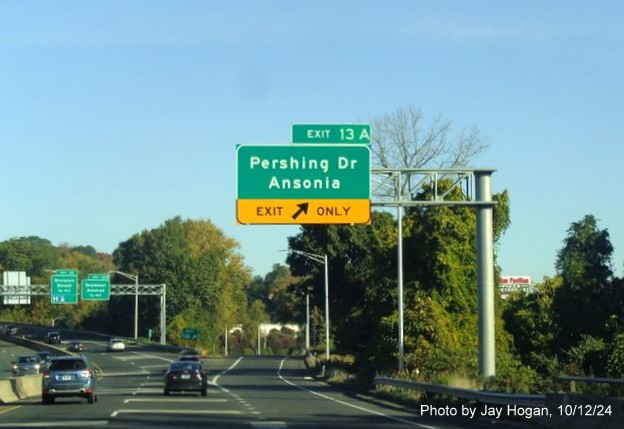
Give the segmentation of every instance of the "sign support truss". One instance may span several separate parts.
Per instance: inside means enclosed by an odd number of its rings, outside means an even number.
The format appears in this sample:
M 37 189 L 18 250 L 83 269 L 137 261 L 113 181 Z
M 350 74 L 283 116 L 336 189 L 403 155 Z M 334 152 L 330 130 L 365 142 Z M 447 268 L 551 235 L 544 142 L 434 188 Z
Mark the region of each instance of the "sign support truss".
M 404 366 L 403 303 L 403 236 L 402 229 L 403 207 L 430 206 L 470 206 L 476 208 L 477 274 L 479 340 L 479 367 L 483 381 L 495 376 L 494 264 L 492 211 L 495 203 L 492 199 L 491 182 L 492 169 L 461 169 L 457 168 L 441 169 L 407 168 L 373 168 L 371 172 L 371 195 L 378 200 L 370 202 L 372 206 L 389 207 L 397 207 L 398 240 L 398 370 L 402 371 Z M 415 200 L 425 184 L 431 188 L 431 196 L 426 200 Z M 451 200 L 447 198 L 456 187 L 461 189 L 462 200 Z

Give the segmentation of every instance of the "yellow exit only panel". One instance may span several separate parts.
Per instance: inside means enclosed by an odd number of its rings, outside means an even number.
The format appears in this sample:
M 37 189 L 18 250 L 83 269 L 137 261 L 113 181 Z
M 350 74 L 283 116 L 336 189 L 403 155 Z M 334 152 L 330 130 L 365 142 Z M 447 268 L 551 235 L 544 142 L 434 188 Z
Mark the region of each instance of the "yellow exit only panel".
M 370 224 L 371 210 L 371 204 L 369 199 L 280 199 L 276 200 L 258 199 L 238 199 L 237 204 L 237 221 L 242 224 Z

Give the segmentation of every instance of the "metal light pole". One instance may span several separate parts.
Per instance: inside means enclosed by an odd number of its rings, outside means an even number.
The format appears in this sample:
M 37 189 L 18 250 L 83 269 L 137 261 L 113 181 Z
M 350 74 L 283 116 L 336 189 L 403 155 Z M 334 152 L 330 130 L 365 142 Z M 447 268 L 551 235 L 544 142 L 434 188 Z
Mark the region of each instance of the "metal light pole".
M 403 240 L 402 219 L 403 209 L 400 203 L 397 207 L 398 237 L 398 259 L 397 263 L 398 267 L 398 371 L 402 372 L 404 368 L 404 317 L 403 288 L 404 284 L 403 273 Z M 396 187 L 397 198 L 400 202 L 402 199 L 402 191 L 401 176 L 397 174 L 396 179 L 397 183 Z
M 309 309 L 310 295 L 306 293 L 306 315 L 305 346 L 306 352 L 309 350 L 310 346 L 310 307 Z
M 108 273 L 114 273 L 135 281 L 135 307 L 134 316 L 135 314 L 134 323 L 134 339 L 138 339 L 138 303 L 139 275 L 137 274 L 135 275 L 119 271 L 111 271 Z
M 293 249 L 292 252 L 301 255 L 318 263 L 324 264 L 325 288 L 325 320 L 326 354 L 326 360 L 329 361 L 330 357 L 329 330 L 330 332 L 329 307 L 329 297 L 328 299 L 329 291 L 328 268 L 328 259 L 327 254 L 323 255 L 319 255 Z

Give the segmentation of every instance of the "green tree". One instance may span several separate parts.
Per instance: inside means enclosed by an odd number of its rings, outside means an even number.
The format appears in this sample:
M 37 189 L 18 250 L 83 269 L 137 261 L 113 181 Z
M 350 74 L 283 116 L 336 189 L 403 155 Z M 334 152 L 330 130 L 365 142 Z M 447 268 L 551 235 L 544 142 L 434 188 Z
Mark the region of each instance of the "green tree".
M 272 322 L 290 323 L 295 322 L 303 323 L 302 310 L 302 306 L 303 296 L 296 295 L 301 292 L 297 286 L 300 279 L 293 276 L 290 271 L 289 267 L 281 264 L 274 264 L 271 272 L 267 273 L 265 277 L 256 276 L 252 282 L 247 288 L 247 298 L 250 303 L 259 300 L 263 302 Z
M 503 314 L 506 329 L 512 334 L 514 341 L 514 347 L 524 364 L 536 369 L 539 373 L 550 376 L 556 376 L 558 371 L 555 344 L 558 334 L 558 326 L 552 312 L 553 300 L 556 292 L 563 282 L 560 276 L 552 278 L 545 278 L 544 283 L 537 285 L 535 292 L 530 294 L 518 293 L 511 297 L 504 305 L 505 310 Z
M 199 329 L 201 338 L 208 345 L 217 341 L 225 327 L 241 324 L 246 317 L 247 303 L 244 287 L 250 282 L 250 270 L 244 265 L 242 256 L 237 252 L 239 245 L 208 220 L 182 220 L 179 216 L 166 221 L 158 228 L 144 231 L 121 243 L 113 254 L 114 260 L 121 271 L 140 275 L 141 283 L 167 284 L 167 311 L 169 339 L 177 343 L 182 325 Z M 143 330 L 157 325 L 158 306 L 149 306 L 149 314 L 144 314 Z M 118 314 L 119 320 L 123 321 L 123 314 Z
M 31 277 L 31 281 L 34 285 L 50 275 L 45 270 L 58 268 L 60 263 L 61 258 L 58 249 L 52 245 L 50 241 L 42 238 L 31 236 L 11 239 L 0 243 L 0 271 L 24 271 Z
M 109 255 L 97 253 L 92 246 L 85 246 L 71 247 L 69 245 L 53 246 L 49 240 L 37 237 L 23 237 L 13 239 L 0 243 L 0 269 L 11 271 L 25 271 L 31 278 L 31 284 L 48 284 L 53 270 L 61 268 L 75 269 L 79 271 L 79 279 L 85 278 L 89 273 L 100 273 L 110 271 L 114 266 Z M 22 308 L 15 308 L 15 306 L 5 306 L 2 312 L 10 320 L 17 320 L 31 323 L 47 325 L 53 323 L 76 327 L 83 327 L 86 320 L 90 319 L 105 304 L 93 302 L 80 302 L 72 306 L 50 304 L 50 296 L 33 296 L 31 300 L 31 304 Z
M 391 311 L 396 294 L 396 283 L 387 282 L 387 277 L 391 272 L 396 273 L 396 228 L 390 213 L 373 212 L 371 225 L 355 225 L 351 226 L 339 225 L 313 225 L 303 226 L 299 234 L 289 238 L 289 249 L 328 256 L 330 323 L 333 349 L 345 354 L 357 354 L 365 361 L 366 351 L 370 354 L 374 348 L 372 342 L 379 327 L 378 322 L 381 316 Z M 324 266 L 294 252 L 289 255 L 287 260 L 294 275 L 300 277 L 301 281 L 298 285 L 301 296 L 311 290 L 313 306 L 324 310 Z
M 458 206 L 423 206 L 411 207 L 404 219 L 404 290 L 406 307 L 404 332 L 405 338 L 405 362 L 407 370 L 416 369 L 432 377 L 442 372 L 476 376 L 478 364 L 478 345 L 476 245 L 476 214 L 473 208 Z M 497 203 L 494 210 L 493 223 L 495 245 L 510 224 L 509 197 L 507 191 L 492 196 Z M 510 376 L 519 366 L 510 349 L 511 338 L 504 330 L 496 329 L 497 362 L 503 362 Z M 446 201 L 460 201 L 466 198 L 460 187 L 453 187 L 452 182 L 443 180 L 438 183 L 438 190 L 446 193 Z M 433 189 L 426 183 L 414 196 L 414 200 L 430 200 Z M 497 311 L 497 327 L 502 327 L 501 312 Z
M 608 231 L 598 229 L 596 217 L 587 214 L 582 220 L 572 223 L 565 238 L 563 247 L 559 250 L 556 265 L 558 273 L 562 278 L 562 285 L 558 288 L 554 297 L 553 306 L 559 328 L 559 335 L 557 341 L 558 349 L 564 351 L 579 344 L 583 336 L 605 338 L 610 314 L 604 310 L 610 307 L 609 300 L 612 295 L 611 287 L 613 279 L 611 267 L 611 258 L 613 250 Z
M 442 371 L 475 375 L 477 370 L 476 263 L 476 217 L 473 209 L 462 207 L 421 207 L 410 209 L 404 219 L 404 305 L 405 363 L 408 370 L 418 369 L 421 373 L 431 376 Z M 355 354 L 360 366 L 373 361 L 378 370 L 396 368 L 397 321 L 396 252 L 397 230 L 395 221 L 389 213 L 375 213 L 371 226 L 354 226 L 304 227 L 301 234 L 289 239 L 290 248 L 318 254 L 328 253 L 330 264 L 330 318 L 335 336 L 336 351 L 345 354 Z M 292 254 L 288 260 L 294 273 L 301 276 L 311 271 L 316 288 L 323 285 L 321 274 L 323 267 L 298 254 Z M 511 337 L 503 331 L 497 334 L 497 350 L 509 374 L 521 367 L 510 351 Z M 505 192 L 494 197 L 501 203 L 494 217 L 495 238 L 499 238 L 509 224 L 509 198 Z M 464 198 L 459 188 L 450 190 L 449 197 L 460 200 Z M 425 185 L 416 198 L 426 198 L 430 189 Z

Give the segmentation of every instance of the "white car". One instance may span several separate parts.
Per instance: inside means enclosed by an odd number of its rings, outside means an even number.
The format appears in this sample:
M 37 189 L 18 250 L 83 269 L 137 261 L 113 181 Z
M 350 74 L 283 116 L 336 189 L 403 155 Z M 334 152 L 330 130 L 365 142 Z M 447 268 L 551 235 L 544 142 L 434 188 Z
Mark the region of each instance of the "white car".
M 125 344 L 122 339 L 117 338 L 114 338 L 110 339 L 107 345 L 107 350 L 110 351 L 121 351 L 125 350 Z

